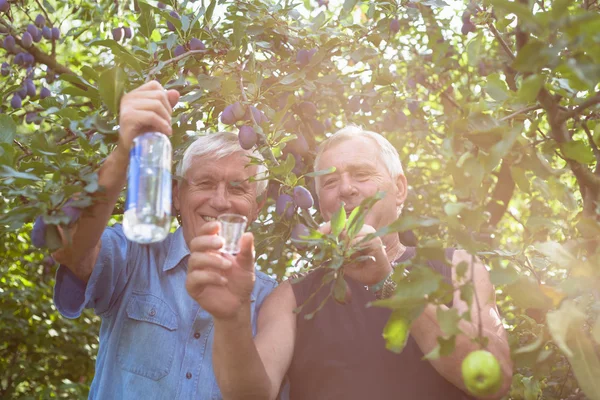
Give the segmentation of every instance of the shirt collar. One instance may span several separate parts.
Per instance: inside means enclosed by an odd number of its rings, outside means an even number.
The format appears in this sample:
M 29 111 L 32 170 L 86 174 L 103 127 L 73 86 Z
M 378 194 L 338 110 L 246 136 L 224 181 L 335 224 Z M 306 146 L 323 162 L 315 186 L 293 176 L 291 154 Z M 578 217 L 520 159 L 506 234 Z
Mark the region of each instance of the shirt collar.
M 167 271 L 172 269 L 178 265 L 181 261 L 184 258 L 190 254 L 190 252 L 184 238 L 183 234 L 183 230 L 180 226 L 175 232 L 170 243 L 167 256 L 164 263 L 163 271 Z

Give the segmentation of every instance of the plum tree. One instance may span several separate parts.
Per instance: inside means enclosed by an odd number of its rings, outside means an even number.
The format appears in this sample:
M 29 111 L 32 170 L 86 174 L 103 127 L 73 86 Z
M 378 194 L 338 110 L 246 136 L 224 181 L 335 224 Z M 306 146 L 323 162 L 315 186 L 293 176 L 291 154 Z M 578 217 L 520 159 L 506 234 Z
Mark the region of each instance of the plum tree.
M 8 0 L 0 0 L 0 12 L 6 13 L 9 9 L 10 8 L 10 4 L 9 4 Z
M 22 99 L 20 95 L 18 94 L 14 94 L 11 100 L 11 107 L 14 109 L 18 109 L 22 107 Z
M 176 46 L 173 52 L 174 56 L 177 57 L 182 55 L 187 52 L 186 51 L 185 47 L 181 45 L 177 45 L 179 46 Z

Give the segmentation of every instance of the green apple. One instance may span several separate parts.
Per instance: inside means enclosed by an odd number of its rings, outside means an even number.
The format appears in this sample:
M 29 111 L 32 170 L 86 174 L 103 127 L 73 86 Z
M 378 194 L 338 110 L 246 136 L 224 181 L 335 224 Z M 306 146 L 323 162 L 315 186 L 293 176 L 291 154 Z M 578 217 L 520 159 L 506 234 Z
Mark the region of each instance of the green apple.
M 476 396 L 485 396 L 495 394 L 500 388 L 502 384 L 502 371 L 499 362 L 493 354 L 485 350 L 479 350 L 471 352 L 463 361 L 461 368 L 464 383 L 469 392 Z

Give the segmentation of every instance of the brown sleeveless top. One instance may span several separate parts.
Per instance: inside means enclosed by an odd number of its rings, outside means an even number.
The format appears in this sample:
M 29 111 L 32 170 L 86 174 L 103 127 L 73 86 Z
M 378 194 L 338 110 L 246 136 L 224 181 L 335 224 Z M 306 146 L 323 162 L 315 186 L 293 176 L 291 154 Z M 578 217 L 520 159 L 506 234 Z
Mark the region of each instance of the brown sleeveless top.
M 422 360 L 423 354 L 412 336 L 408 340 L 407 344 L 402 353 L 396 354 L 386 349 L 382 335 L 383 329 L 391 313 L 389 309 L 374 307 L 367 308 L 366 304 L 375 300 L 374 293 L 365 289 L 363 285 L 347 277 L 346 280 L 352 292 L 352 300 L 347 304 L 341 305 L 330 298 L 311 320 L 304 319 L 305 314 L 314 310 L 330 291 L 326 284 L 297 316 L 296 338 L 292 363 L 288 372 L 291 400 L 364 400 L 369 399 L 436 400 L 461 400 L 472 399 L 441 376 L 427 360 Z M 320 285 L 324 271 L 314 271 L 292 286 L 297 304 L 301 305 Z M 440 262 L 432 261 L 429 266 L 442 274 L 447 282 L 451 284 L 451 267 Z M 405 261 L 414 256 L 415 248 L 408 248 L 398 261 Z M 447 256 L 452 253 L 454 249 L 448 249 Z

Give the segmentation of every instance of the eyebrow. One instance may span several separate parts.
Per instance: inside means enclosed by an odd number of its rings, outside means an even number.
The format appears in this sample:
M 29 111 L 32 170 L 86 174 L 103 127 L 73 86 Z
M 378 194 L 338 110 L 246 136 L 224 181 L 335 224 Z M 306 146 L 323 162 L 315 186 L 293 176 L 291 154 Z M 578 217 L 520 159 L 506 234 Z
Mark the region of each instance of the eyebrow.
M 373 171 L 377 168 L 371 164 L 365 163 L 359 163 L 355 164 L 352 164 L 348 165 L 345 169 L 350 172 L 355 172 L 358 170 L 364 170 Z M 336 170 L 330 173 L 323 176 L 324 177 L 329 177 L 335 175 L 339 175 L 341 169 L 337 168 L 336 168 Z

